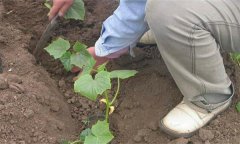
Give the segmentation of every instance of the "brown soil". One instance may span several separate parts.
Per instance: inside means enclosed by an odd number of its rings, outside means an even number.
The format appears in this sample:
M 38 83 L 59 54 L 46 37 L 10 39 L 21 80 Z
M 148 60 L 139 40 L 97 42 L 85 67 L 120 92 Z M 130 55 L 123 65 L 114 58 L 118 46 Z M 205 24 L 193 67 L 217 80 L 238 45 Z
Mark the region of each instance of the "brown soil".
M 40 59 L 41 63 L 37 64 L 35 59 L 31 53 L 44 28 L 48 22 L 46 15 L 48 11 L 42 4 L 43 0 L 39 1 L 33 0 L 1 0 L 0 5 L 0 56 L 2 60 L 3 72 L 0 77 L 0 144 L 30 144 L 34 143 L 38 144 L 54 144 L 59 142 L 63 139 L 67 139 L 72 140 L 77 137 L 81 130 L 88 126 L 83 122 L 91 116 L 98 116 L 102 114 L 98 104 L 90 101 L 73 93 L 72 87 L 74 74 L 64 72 L 60 64 L 52 59 L 46 53 L 42 52 Z M 121 86 L 121 93 L 117 102 L 117 109 L 111 117 L 111 127 L 116 138 L 111 144 L 162 144 L 169 143 L 174 144 L 181 143 L 185 144 L 189 143 L 198 144 L 240 144 L 240 116 L 235 109 L 235 105 L 239 98 L 239 94 L 240 70 L 232 64 L 227 56 L 224 56 L 226 60 L 226 67 L 229 74 L 235 84 L 236 92 L 232 106 L 225 112 L 219 116 L 208 125 L 201 129 L 196 135 L 189 139 L 182 139 L 172 140 L 172 138 L 160 131 L 158 127 L 158 121 L 177 104 L 181 101 L 182 97 L 158 52 L 156 54 L 156 47 L 151 47 L 148 52 L 138 49 L 138 56 L 133 59 L 125 56 L 113 62 L 108 66 L 112 69 L 136 69 L 140 73 L 135 77 L 124 81 Z M 86 19 L 84 22 L 72 21 L 62 21 L 52 38 L 60 35 L 72 41 L 78 40 L 92 46 L 98 37 L 102 22 L 106 17 L 110 15 L 117 5 L 117 2 L 112 0 L 85 0 L 87 11 Z

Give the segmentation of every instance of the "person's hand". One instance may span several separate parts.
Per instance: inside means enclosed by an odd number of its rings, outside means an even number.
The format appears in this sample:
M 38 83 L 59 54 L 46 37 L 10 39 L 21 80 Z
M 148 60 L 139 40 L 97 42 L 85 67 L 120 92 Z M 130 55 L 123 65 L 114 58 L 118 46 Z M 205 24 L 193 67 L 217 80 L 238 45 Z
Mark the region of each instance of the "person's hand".
M 57 15 L 61 16 L 60 17 L 64 16 L 67 11 L 72 5 L 74 1 L 75 0 L 53 0 L 53 6 L 50 11 L 49 14 L 49 18 L 50 20 Z

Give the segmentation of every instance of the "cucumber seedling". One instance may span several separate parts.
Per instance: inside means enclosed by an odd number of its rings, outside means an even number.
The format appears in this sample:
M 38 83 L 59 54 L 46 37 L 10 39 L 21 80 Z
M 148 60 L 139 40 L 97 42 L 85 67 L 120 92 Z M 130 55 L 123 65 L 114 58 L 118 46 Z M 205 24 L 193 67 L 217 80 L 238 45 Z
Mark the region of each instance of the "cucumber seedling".
M 69 71 L 74 67 L 79 67 L 82 71 L 78 77 L 74 84 L 74 91 L 91 100 L 96 101 L 100 96 L 104 96 L 100 101 L 106 105 L 105 114 L 105 118 L 103 121 L 99 121 L 90 128 L 86 129 L 81 132 L 79 139 L 73 142 L 67 141 L 61 142 L 64 144 L 108 144 L 114 137 L 111 132 L 109 128 L 109 116 L 114 110 L 114 103 L 119 93 L 120 83 L 120 79 L 126 79 L 135 75 L 138 72 L 134 70 L 117 70 L 109 72 L 106 68 L 107 62 L 95 68 L 96 61 L 92 56 L 87 50 L 87 46 L 77 41 L 72 47 L 70 41 L 59 38 L 54 41 L 47 47 L 44 49 L 55 59 L 59 59 L 63 65 L 66 70 Z M 73 4 L 66 14 L 64 18 L 67 19 L 83 20 L 85 15 L 84 3 L 83 0 L 74 0 Z M 112 99 L 111 100 L 109 96 L 109 92 L 112 87 L 112 79 L 117 79 L 118 84 L 117 89 Z M 49 8 L 52 7 L 48 0 L 46 0 L 45 6 Z M 93 77 L 92 73 L 96 74 Z
M 74 84 L 74 91 L 89 99 L 89 100 L 96 101 L 100 96 L 104 96 L 100 101 L 106 105 L 105 116 L 105 121 L 99 121 L 89 129 L 84 130 L 81 134 L 80 139 L 74 142 L 64 142 L 67 144 L 106 144 L 110 142 L 114 138 L 109 128 L 109 116 L 114 110 L 114 103 L 119 93 L 120 83 L 120 79 L 126 79 L 135 75 L 138 72 L 134 70 L 116 70 L 109 72 L 106 68 L 106 63 L 102 64 L 95 68 L 96 61 L 92 56 L 87 50 L 87 46 L 77 41 L 72 47 L 69 42 L 70 41 L 59 38 L 54 41 L 47 47 L 45 49 L 48 53 L 56 59 L 59 59 L 62 63 L 65 69 L 69 71 L 74 67 L 78 67 L 82 70 Z M 117 89 L 112 99 L 110 99 L 109 92 L 112 87 L 112 79 L 117 79 L 118 84 Z M 91 74 L 94 73 L 94 76 Z

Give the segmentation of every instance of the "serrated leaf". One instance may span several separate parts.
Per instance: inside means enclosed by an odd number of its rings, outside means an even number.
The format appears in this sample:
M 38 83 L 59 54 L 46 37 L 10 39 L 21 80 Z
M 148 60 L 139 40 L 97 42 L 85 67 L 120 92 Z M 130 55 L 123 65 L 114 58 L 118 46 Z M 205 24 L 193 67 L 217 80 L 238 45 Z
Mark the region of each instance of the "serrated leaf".
M 82 50 L 86 50 L 87 48 L 87 46 L 85 44 L 81 43 L 78 41 L 74 44 L 73 48 L 75 52 L 81 52 L 81 51 L 85 52 Z
M 86 137 L 92 134 L 92 133 L 90 128 L 86 128 L 88 129 L 83 130 L 80 135 L 80 140 L 84 142 Z
M 84 4 L 83 0 L 75 0 L 73 4 L 67 12 L 64 17 L 67 19 L 83 20 L 84 20 L 85 15 L 85 11 Z
M 106 69 L 107 62 L 106 62 L 102 64 L 97 67 L 97 72 L 103 71 L 107 70 Z
M 69 51 L 65 53 L 60 59 L 60 60 L 62 63 L 64 67 L 67 71 L 70 71 L 71 70 L 73 66 L 72 67 L 70 59 L 71 55 L 71 51 L 70 53 Z
M 240 102 L 238 102 L 236 106 L 237 111 L 240 112 Z
M 116 78 L 125 79 L 133 76 L 138 72 L 136 70 L 115 70 L 111 72 L 110 73 L 110 78 Z
M 93 124 L 92 130 L 91 128 L 92 134 L 86 137 L 84 144 L 108 144 L 114 137 L 110 131 L 109 128 L 109 123 L 108 125 L 107 121 L 98 121 L 94 126 Z
M 57 59 L 62 57 L 70 47 L 70 45 L 69 41 L 65 40 L 61 38 L 58 38 L 58 39 L 52 42 L 48 47 L 44 48 L 50 55 L 54 57 L 54 59 Z
M 93 77 L 89 74 L 80 75 L 80 77 L 75 81 L 74 86 L 74 91 L 79 93 L 88 98 L 95 101 L 96 100 L 98 95 L 100 95 L 105 91 L 111 88 L 110 75 L 110 73 L 108 72 L 103 71 L 96 74 L 94 80 Z

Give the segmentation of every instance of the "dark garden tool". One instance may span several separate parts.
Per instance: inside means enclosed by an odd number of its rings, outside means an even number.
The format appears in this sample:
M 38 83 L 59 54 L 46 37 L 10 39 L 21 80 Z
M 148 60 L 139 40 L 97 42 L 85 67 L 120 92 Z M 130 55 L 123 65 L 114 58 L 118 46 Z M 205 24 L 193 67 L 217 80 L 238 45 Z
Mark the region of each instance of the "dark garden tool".
M 37 60 L 38 58 L 38 57 L 42 49 L 45 48 L 52 34 L 58 25 L 59 18 L 58 14 L 57 16 L 55 16 L 47 26 L 40 39 L 37 44 L 35 49 L 34 49 L 33 53 Z

